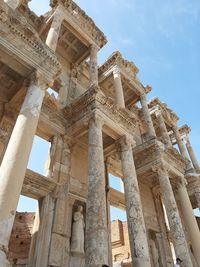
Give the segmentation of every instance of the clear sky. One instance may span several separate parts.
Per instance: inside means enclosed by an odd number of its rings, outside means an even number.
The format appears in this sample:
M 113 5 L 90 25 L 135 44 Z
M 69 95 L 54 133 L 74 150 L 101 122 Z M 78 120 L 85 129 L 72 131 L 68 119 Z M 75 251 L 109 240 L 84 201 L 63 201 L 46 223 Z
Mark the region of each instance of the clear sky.
M 157 96 L 171 108 L 173 109 L 180 118 L 179 125 L 187 123 L 191 128 L 190 140 L 200 162 L 200 144 L 199 140 L 200 132 L 200 89 L 199 91 L 200 80 L 200 0 L 194 0 L 123 0 L 76 0 L 75 2 L 92 18 L 100 29 L 104 32 L 108 39 L 108 43 L 99 54 L 99 63 L 101 63 L 114 51 L 119 50 L 126 59 L 133 61 L 140 70 L 138 77 L 144 85 L 150 84 L 153 88 L 152 93 L 149 94 L 149 98 Z M 48 10 L 48 6 L 49 0 L 32 0 L 29 5 L 38 15 Z

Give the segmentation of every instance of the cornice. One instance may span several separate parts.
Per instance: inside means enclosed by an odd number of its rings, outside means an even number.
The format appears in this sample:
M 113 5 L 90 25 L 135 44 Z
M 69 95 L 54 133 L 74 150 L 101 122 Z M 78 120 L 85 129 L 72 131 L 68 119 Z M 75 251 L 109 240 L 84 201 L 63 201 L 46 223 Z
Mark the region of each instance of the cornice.
M 162 112 L 163 117 L 167 120 L 169 124 L 176 124 L 176 123 L 179 119 L 179 118 L 175 112 L 168 107 L 166 103 L 162 102 L 161 102 L 159 98 L 156 97 L 152 99 L 148 104 L 149 108 L 153 111 L 157 106 L 159 106 Z
M 186 124 L 185 124 L 180 127 L 179 128 L 179 133 L 182 135 L 188 135 L 189 134 L 191 130 L 189 126 Z
M 99 48 L 102 48 L 107 42 L 107 40 L 103 32 L 97 27 L 92 19 L 79 7 L 76 3 L 71 0 L 50 0 L 50 4 L 53 9 L 56 9 L 57 6 L 60 5 L 64 7 L 68 14 L 68 18 L 75 22 L 77 24 L 79 24 L 80 28 L 88 34 L 92 40 L 96 43 Z
M 60 66 L 56 56 L 41 40 L 38 35 L 36 31 L 27 20 L 27 19 L 18 12 L 13 10 L 6 5 L 0 4 L 0 29 L 1 36 L 0 41 L 1 45 L 7 49 L 8 53 L 12 53 L 25 61 L 27 65 L 31 66 L 33 68 L 37 69 L 51 81 L 59 74 L 60 70 Z
M 177 150 L 173 148 L 167 148 L 169 149 L 165 149 L 164 158 L 166 162 L 168 162 L 169 165 L 174 167 L 176 169 L 182 173 L 184 173 L 187 165 L 187 161 L 183 158 Z
M 103 74 L 106 71 L 113 66 L 117 66 L 125 72 L 130 78 L 130 80 L 132 76 L 133 77 L 136 79 L 137 79 L 136 76 L 139 71 L 139 70 L 135 65 L 133 62 L 129 61 L 124 59 L 119 51 L 116 51 L 111 54 L 111 56 L 100 66 L 99 67 L 99 75 Z M 137 82 L 139 82 L 138 79 Z

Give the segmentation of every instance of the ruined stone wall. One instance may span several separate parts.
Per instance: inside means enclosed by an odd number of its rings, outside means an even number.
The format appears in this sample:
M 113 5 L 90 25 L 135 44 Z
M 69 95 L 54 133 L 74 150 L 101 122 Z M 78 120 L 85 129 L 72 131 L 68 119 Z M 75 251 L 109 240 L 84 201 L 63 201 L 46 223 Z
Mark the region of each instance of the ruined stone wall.
M 13 228 L 9 244 L 9 258 L 13 264 L 14 266 L 19 267 L 26 266 L 28 258 L 28 255 L 30 247 L 32 231 L 35 217 L 35 213 L 29 212 L 16 212 L 16 214 Z
M 128 229 L 127 222 L 121 222 L 120 220 L 116 220 L 111 222 L 111 231 L 112 251 L 113 263 L 115 267 L 120 266 L 126 266 L 128 267 L 131 261 L 131 255 L 129 241 L 128 233 Z

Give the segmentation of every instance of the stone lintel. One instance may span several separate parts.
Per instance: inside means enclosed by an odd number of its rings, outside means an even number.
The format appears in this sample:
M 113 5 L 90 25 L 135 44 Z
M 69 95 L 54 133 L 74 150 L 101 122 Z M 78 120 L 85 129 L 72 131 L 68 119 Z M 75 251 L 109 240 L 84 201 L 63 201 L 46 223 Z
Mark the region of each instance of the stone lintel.
M 119 191 L 109 187 L 108 192 L 108 198 L 110 205 L 115 206 L 113 207 L 119 208 L 123 210 L 126 210 L 125 201 L 124 193 L 120 192 Z
M 56 188 L 57 185 L 58 184 L 51 179 L 48 179 L 48 178 L 42 175 L 31 170 L 27 169 L 23 185 L 21 194 L 31 198 L 38 199 L 42 198 L 46 196 Z

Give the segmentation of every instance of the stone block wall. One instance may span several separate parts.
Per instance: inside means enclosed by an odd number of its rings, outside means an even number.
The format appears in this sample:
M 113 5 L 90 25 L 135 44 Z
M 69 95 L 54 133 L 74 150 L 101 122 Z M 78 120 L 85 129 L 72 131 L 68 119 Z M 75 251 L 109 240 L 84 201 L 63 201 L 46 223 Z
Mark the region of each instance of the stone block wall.
M 15 267 L 23 267 L 27 266 L 28 255 L 30 247 L 32 232 L 35 217 L 35 213 L 29 212 L 16 212 L 16 214 L 13 228 L 9 244 L 9 258 Z

